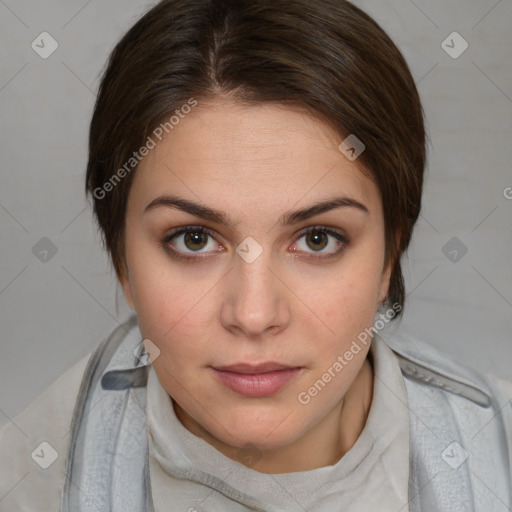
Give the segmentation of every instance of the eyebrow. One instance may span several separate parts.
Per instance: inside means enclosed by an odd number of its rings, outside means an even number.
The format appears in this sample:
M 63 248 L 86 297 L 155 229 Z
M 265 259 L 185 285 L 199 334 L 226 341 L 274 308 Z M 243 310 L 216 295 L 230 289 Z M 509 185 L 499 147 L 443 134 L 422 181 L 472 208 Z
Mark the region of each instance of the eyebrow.
M 219 211 L 192 201 L 172 195 L 164 195 L 156 198 L 149 203 L 144 210 L 144 214 L 159 207 L 164 207 L 179 210 L 209 221 L 232 228 L 237 224 L 225 212 Z M 369 210 L 364 204 L 352 198 L 345 196 L 338 196 L 317 203 L 302 209 L 287 212 L 281 216 L 278 222 L 281 226 L 287 226 L 295 224 L 315 216 L 338 208 L 349 207 L 354 208 L 369 215 Z

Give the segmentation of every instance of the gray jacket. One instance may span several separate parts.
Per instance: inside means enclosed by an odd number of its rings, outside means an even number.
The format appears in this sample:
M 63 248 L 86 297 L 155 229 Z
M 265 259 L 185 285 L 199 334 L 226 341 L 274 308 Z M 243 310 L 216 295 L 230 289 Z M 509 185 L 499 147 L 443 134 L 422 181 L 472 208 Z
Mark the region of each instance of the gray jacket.
M 398 358 L 406 385 L 410 415 L 410 452 L 409 511 L 414 512 L 489 512 L 493 510 L 512 510 L 512 401 L 497 380 L 459 365 L 420 340 L 393 336 L 385 340 Z M 94 352 L 87 365 L 81 384 L 73 415 L 60 512 L 91 512 L 95 511 L 128 512 L 153 511 L 149 473 L 145 402 L 148 367 L 143 364 L 143 347 L 140 343 L 136 317 L 132 316 L 128 321 L 116 329 Z M 490 508 L 490 503 L 498 503 L 502 508 Z

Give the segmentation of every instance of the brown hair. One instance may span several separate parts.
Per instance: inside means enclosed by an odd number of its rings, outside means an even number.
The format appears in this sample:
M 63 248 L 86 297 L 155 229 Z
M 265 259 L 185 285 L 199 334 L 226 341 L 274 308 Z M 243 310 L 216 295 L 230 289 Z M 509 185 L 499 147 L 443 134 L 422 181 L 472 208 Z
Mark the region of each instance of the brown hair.
M 367 146 L 357 161 L 361 169 L 379 188 L 383 205 L 386 241 L 385 262 L 393 264 L 387 303 L 404 305 L 405 293 L 400 258 L 407 248 L 421 207 L 426 138 L 422 108 L 414 80 L 400 51 L 375 21 L 357 7 L 344 0 L 163 0 L 145 14 L 121 39 L 110 56 L 103 74 L 90 127 L 89 156 L 86 177 L 86 192 L 94 196 L 94 213 L 118 278 L 125 274 L 124 231 L 127 199 L 136 166 L 129 173 L 126 164 L 165 118 L 193 99 L 213 99 L 222 93 L 247 103 L 270 102 L 301 106 L 331 125 L 344 138 L 353 133 Z M 124 165 L 125 172 L 114 175 Z

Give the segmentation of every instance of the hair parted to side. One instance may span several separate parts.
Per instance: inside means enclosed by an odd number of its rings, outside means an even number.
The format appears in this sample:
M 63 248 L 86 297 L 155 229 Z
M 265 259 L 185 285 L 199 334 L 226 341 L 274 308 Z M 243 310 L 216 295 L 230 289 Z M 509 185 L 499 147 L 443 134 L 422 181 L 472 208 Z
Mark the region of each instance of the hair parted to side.
M 385 262 L 393 265 L 386 305 L 401 304 L 396 317 L 402 313 L 405 297 L 404 284 L 400 261 L 410 242 L 414 225 L 420 213 L 423 179 L 426 156 L 426 138 L 422 105 L 411 73 L 400 51 L 375 21 L 360 9 L 346 0 L 163 0 L 146 13 L 120 40 L 111 54 L 102 77 L 90 127 L 89 154 L 86 176 L 86 193 L 92 195 L 94 214 L 118 278 L 126 274 L 124 243 L 126 204 L 136 167 L 106 192 L 104 186 L 161 123 L 193 98 L 199 101 L 227 95 L 248 104 L 269 102 L 302 107 L 334 128 L 340 135 L 340 141 L 354 133 L 367 147 L 357 160 L 362 171 L 376 183 L 382 197 L 386 241 Z

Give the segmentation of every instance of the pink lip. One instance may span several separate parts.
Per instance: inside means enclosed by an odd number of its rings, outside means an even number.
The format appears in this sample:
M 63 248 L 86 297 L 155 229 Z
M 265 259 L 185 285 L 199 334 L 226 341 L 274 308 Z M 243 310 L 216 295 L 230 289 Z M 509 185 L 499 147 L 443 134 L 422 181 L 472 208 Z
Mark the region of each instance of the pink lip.
M 216 376 L 225 386 L 239 394 L 249 397 L 260 397 L 269 396 L 275 393 L 287 384 L 301 369 L 297 367 L 289 367 L 275 363 L 266 363 L 259 365 L 238 364 L 225 367 L 218 367 L 212 368 Z
M 247 374 L 256 374 L 270 372 L 280 370 L 285 370 L 292 369 L 293 367 L 273 362 L 267 362 L 256 365 L 252 365 L 247 363 L 242 363 L 226 366 L 217 366 L 213 368 L 221 371 L 227 371 L 236 373 Z

